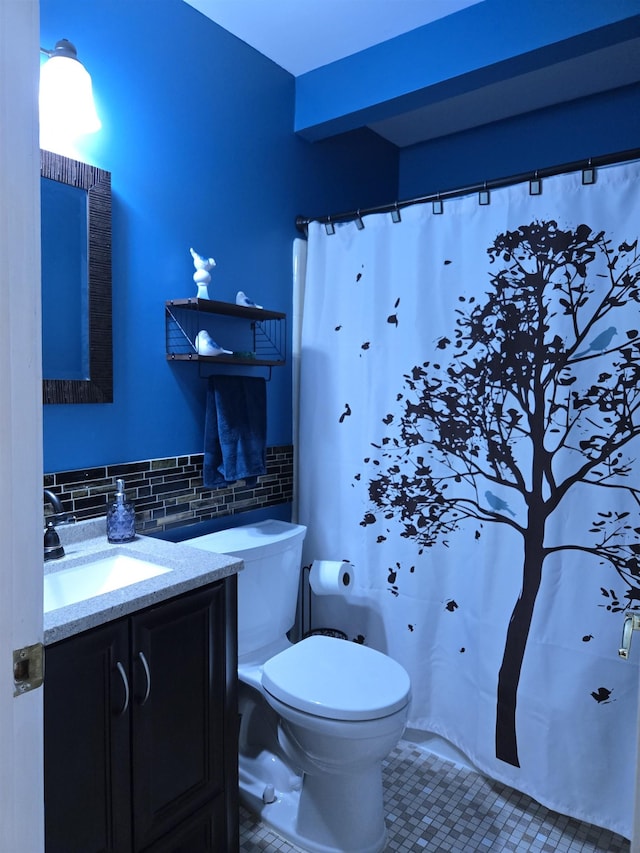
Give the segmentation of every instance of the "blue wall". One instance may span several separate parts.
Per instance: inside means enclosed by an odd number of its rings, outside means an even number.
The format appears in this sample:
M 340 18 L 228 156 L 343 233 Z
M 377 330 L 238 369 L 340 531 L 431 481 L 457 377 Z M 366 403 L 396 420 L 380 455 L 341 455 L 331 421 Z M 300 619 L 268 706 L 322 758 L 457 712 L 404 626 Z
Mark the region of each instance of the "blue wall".
M 628 150 L 640 147 L 640 83 L 552 107 L 403 149 L 400 156 L 399 199 L 407 199 L 518 175 L 528 172 Z
M 585 0 L 569 0 L 558 17 L 558 3 L 519 1 L 517 17 L 507 0 L 488 0 L 441 22 L 297 79 L 179 0 L 41 0 L 41 45 L 51 48 L 58 38 L 70 38 L 91 72 L 104 130 L 84 142 L 82 158 L 113 173 L 114 404 L 44 407 L 44 460 L 46 472 L 197 452 L 202 450 L 205 385 L 194 365 L 166 363 L 164 351 L 164 301 L 195 294 L 189 246 L 216 259 L 210 297 L 233 301 L 239 288 L 267 307 L 291 313 L 291 254 L 295 216 L 337 213 L 455 188 L 640 146 L 640 84 L 518 116 L 398 151 L 363 126 L 367 120 L 384 116 L 390 103 L 404 97 L 439 98 L 455 85 L 480 86 L 487 76 L 527 71 L 533 63 L 567 57 L 623 38 L 624 18 L 639 11 L 640 0 L 618 0 L 606 5 L 588 0 L 590 15 L 584 15 Z M 291 379 L 289 366 L 275 369 L 268 390 L 268 444 L 277 445 L 291 442 Z M 474 23 L 474 53 L 452 51 L 447 63 L 437 64 L 438 80 L 414 79 L 416 67 L 423 76 L 434 67 L 435 54 L 424 46 L 440 34 L 440 47 L 461 41 L 444 39 L 442 32 L 458 28 L 468 38 L 468 23 Z M 499 50 L 496 63 L 487 52 L 503 31 L 520 33 L 520 42 Z M 294 131 L 294 114 L 305 107 L 310 115 L 299 136 Z M 491 29 L 500 24 L 493 41 L 479 38 L 482 20 Z M 541 25 L 524 28 L 521 11 Z M 350 103 L 351 89 L 363 96 L 357 104 Z M 390 50 L 399 62 L 379 61 Z M 417 54 L 406 47 L 417 39 Z
M 49 405 L 44 407 L 44 469 L 49 472 L 202 451 L 205 385 L 193 364 L 170 364 L 165 360 L 164 301 L 169 299 L 196 295 L 189 246 L 216 259 L 209 296 L 234 302 L 236 290 L 243 289 L 266 307 L 291 313 L 291 258 L 295 216 L 383 203 L 397 196 L 398 150 L 365 129 L 314 145 L 295 136 L 293 128 L 295 78 L 179 0 L 41 0 L 41 46 L 49 48 L 61 37 L 71 40 L 91 73 L 103 130 L 82 143 L 82 158 L 112 173 L 113 235 L 114 404 L 93 405 Z M 291 382 L 289 366 L 275 369 L 268 387 L 268 445 L 291 443 Z

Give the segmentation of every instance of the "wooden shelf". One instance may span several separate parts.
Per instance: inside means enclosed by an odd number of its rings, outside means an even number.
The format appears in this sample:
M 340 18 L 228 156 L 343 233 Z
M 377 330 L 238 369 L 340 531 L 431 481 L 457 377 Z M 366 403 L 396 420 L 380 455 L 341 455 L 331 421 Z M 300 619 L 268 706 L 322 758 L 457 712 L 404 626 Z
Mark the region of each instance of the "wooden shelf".
M 241 306 L 232 303 L 194 298 L 168 300 L 166 304 L 178 308 L 212 314 L 237 317 L 246 319 L 263 320 L 275 319 L 280 320 L 286 319 L 286 314 L 261 308 Z
M 213 364 L 217 363 L 254 366 L 280 366 L 284 364 L 285 360 L 271 360 L 259 358 L 253 359 L 222 355 L 220 356 L 203 356 L 194 352 L 193 354 L 167 354 L 167 360 L 174 361 L 188 361 L 201 362 Z
M 261 308 L 241 306 L 232 303 L 195 298 L 169 299 L 165 304 L 166 340 L 166 358 L 170 361 L 189 361 L 205 363 L 211 365 L 217 364 L 260 367 L 283 366 L 286 362 L 286 313 Z M 196 336 L 201 329 L 206 329 L 223 348 L 242 353 L 253 352 L 255 357 L 225 355 L 215 356 L 204 356 L 197 353 L 195 344 Z M 226 318 L 230 321 L 227 325 L 220 324 L 212 334 L 209 321 L 215 316 Z

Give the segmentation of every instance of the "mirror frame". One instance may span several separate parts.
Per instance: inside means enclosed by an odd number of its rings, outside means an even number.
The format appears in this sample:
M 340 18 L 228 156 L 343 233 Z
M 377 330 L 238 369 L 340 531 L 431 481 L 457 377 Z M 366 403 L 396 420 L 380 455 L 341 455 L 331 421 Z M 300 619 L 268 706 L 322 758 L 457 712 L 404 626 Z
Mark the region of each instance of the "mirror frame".
M 74 403 L 113 403 L 112 318 L 111 225 L 111 176 L 109 172 L 46 150 L 41 150 L 41 176 L 62 183 L 87 191 L 88 234 L 89 379 L 82 380 L 43 379 L 43 404 Z

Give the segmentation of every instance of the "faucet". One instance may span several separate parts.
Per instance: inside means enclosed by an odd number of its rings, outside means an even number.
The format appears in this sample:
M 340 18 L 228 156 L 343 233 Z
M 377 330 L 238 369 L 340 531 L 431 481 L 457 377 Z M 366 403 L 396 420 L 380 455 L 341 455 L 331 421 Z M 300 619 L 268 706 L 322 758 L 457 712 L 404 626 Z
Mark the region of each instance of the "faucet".
M 76 518 L 70 513 L 65 513 L 60 498 L 54 493 L 48 489 L 44 489 L 44 500 L 52 505 L 54 513 L 47 519 L 46 528 L 44 534 L 44 561 L 62 558 L 65 552 L 55 528 L 55 524 L 75 522 Z

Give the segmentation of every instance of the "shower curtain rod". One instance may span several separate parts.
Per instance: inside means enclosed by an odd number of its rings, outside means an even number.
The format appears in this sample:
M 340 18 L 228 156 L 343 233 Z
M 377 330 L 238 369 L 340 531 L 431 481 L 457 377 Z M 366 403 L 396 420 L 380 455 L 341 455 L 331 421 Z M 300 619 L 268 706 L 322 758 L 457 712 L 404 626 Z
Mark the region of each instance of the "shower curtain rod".
M 613 154 L 604 155 L 557 166 L 542 169 L 462 187 L 383 205 L 334 214 L 310 218 L 298 216 L 295 223 L 298 231 L 306 234 L 309 223 L 316 222 L 327 225 L 352 220 L 360 220 L 362 216 L 375 213 L 395 213 L 408 206 L 432 202 L 440 202 L 447 199 L 470 194 L 475 192 L 480 193 L 528 181 L 534 181 L 560 174 L 583 170 L 583 171 L 594 170 L 598 167 L 640 159 L 640 147 Z M 583 178 L 583 183 L 593 183 L 596 175 L 592 174 L 590 179 Z M 539 191 L 531 194 L 539 194 Z

